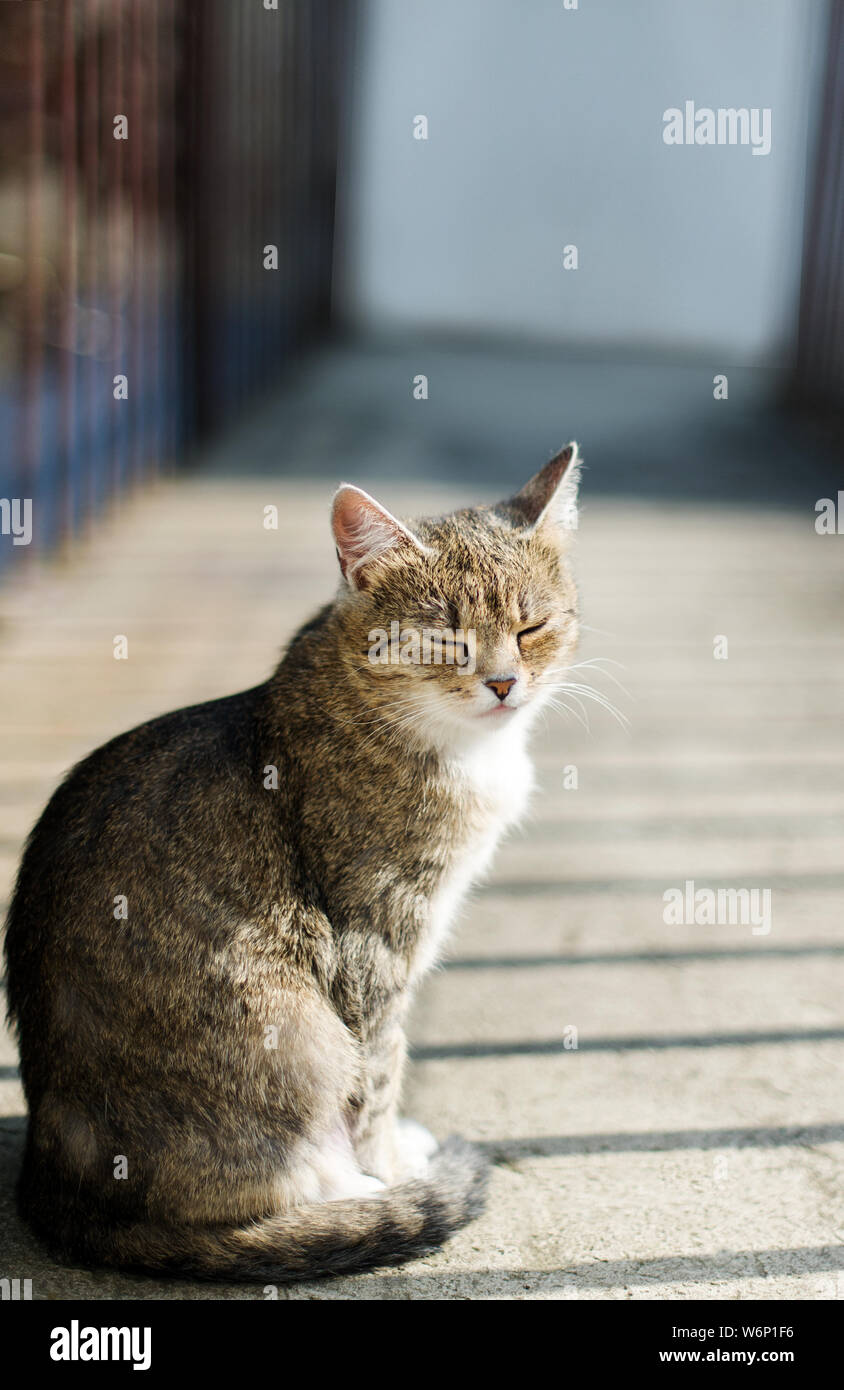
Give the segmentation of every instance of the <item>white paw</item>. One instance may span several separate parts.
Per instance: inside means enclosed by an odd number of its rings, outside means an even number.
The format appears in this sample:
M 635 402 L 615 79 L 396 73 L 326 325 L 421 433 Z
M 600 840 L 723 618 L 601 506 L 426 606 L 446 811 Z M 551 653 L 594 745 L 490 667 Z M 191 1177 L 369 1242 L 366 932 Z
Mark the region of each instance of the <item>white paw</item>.
M 372 1196 L 386 1189 L 386 1184 L 380 1180 L 372 1176 L 361 1173 L 354 1177 L 354 1192 L 350 1195 L 359 1196 Z
M 333 1181 L 327 1191 L 324 1200 L 333 1201 L 361 1198 L 372 1197 L 384 1190 L 386 1185 L 378 1179 L 361 1172 L 347 1171 Z
M 396 1143 L 400 1165 L 405 1174 L 409 1176 L 422 1176 L 427 1171 L 428 1161 L 438 1148 L 438 1144 L 435 1138 L 424 1126 L 410 1119 L 403 1118 L 397 1122 Z

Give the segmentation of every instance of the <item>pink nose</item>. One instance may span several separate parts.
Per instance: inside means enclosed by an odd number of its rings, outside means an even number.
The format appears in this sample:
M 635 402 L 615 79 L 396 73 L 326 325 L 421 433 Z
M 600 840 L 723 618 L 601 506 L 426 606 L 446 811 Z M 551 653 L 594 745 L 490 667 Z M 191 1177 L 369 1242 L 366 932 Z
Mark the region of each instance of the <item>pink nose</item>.
M 503 702 L 516 682 L 516 676 L 506 676 L 486 680 L 484 684 L 495 693 L 499 700 Z

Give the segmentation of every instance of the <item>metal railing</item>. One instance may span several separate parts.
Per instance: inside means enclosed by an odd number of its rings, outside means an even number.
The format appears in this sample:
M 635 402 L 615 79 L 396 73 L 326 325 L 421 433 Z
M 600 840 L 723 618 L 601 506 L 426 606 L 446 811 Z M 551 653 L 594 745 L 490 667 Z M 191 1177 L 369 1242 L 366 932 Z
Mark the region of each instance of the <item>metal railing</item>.
M 27 0 L 0 8 L 0 499 L 33 499 L 32 550 L 44 550 L 80 532 L 109 500 L 178 463 L 201 432 L 224 425 L 278 370 L 299 343 L 328 319 L 339 100 L 347 0 L 278 0 L 277 9 L 250 0 Z M 9 531 L 7 506 L 0 543 L 0 565 L 22 554 Z

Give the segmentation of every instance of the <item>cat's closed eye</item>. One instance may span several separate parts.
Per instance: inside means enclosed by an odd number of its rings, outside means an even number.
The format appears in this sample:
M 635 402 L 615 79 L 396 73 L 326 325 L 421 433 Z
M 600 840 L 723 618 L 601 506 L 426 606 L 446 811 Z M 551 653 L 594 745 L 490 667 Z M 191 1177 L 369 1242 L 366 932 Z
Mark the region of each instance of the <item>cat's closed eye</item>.
M 523 640 L 539 632 L 547 626 L 548 619 L 544 619 L 536 623 L 520 630 L 517 635 L 517 640 L 520 646 Z
M 444 636 L 441 645 L 450 662 L 460 667 L 466 666 L 471 658 L 471 653 L 467 644 L 455 638 L 448 636 Z

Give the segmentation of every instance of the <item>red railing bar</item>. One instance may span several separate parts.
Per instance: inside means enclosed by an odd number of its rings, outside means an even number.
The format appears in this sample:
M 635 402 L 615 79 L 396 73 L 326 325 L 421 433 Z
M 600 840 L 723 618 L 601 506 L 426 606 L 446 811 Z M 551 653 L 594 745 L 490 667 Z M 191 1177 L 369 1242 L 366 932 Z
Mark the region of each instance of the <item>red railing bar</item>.
M 122 4 L 113 11 L 106 44 L 106 79 L 110 78 L 108 89 L 110 97 L 104 104 L 103 137 L 109 143 L 108 176 L 110 184 L 108 196 L 108 271 L 112 342 L 110 358 L 111 375 L 126 371 L 125 353 L 124 292 L 122 277 L 125 266 L 125 248 L 120 244 L 123 233 L 122 216 L 123 151 L 125 142 L 114 138 L 113 120 L 118 114 L 126 114 L 123 104 Z M 121 411 L 126 409 L 126 401 L 115 400 L 112 395 L 110 489 L 115 501 L 119 502 L 121 478 Z
M 98 292 L 100 275 L 99 214 L 100 209 L 99 188 L 101 129 L 100 86 L 101 79 L 96 21 L 99 10 L 99 0 L 85 0 L 83 20 L 84 31 L 83 88 L 83 148 L 82 152 L 85 219 L 84 229 L 85 301 L 88 312 L 86 351 L 86 487 L 82 509 L 84 522 L 88 525 L 93 517 L 97 500 L 95 471 L 97 458 L 98 404 L 102 397 L 100 384 L 104 369 L 101 352 L 96 349 L 95 338 L 99 330 L 102 307 Z
M 129 120 L 129 160 L 132 222 L 130 319 L 129 328 L 130 425 L 131 431 L 129 450 L 129 483 L 134 485 L 142 476 L 145 454 L 143 409 L 146 386 L 143 355 L 143 331 L 145 260 L 143 201 L 144 148 L 148 135 L 145 125 L 142 92 L 143 30 L 140 0 L 131 0 L 130 11 Z
M 26 280 L 24 321 L 22 327 L 23 344 L 22 441 L 21 495 L 33 498 L 33 510 L 37 513 L 41 500 L 39 496 L 40 472 L 44 296 L 43 273 L 43 223 L 42 188 L 44 145 L 44 56 L 43 9 L 40 4 L 29 5 L 29 105 L 28 160 L 25 208 L 26 234 Z M 33 531 L 38 534 L 37 514 Z
M 71 489 L 71 465 L 75 435 L 76 333 L 76 309 L 78 290 L 77 255 L 78 247 L 76 149 L 77 133 L 74 0 L 61 0 L 61 132 L 62 198 L 64 233 L 61 240 L 60 313 L 60 437 L 58 451 L 58 470 L 59 540 L 66 540 L 74 525 L 74 500 Z

